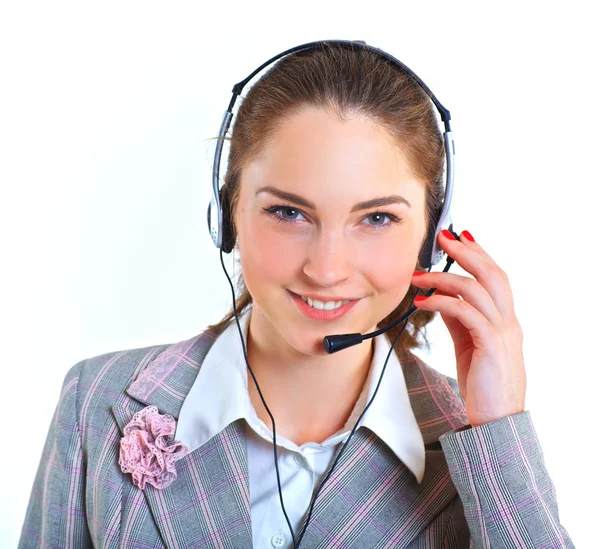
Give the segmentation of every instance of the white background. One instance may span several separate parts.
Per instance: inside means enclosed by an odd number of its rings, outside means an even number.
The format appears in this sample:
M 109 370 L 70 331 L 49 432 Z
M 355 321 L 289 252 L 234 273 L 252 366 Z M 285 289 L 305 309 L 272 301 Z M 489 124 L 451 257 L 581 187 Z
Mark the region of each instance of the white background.
M 597 519 L 596 421 L 599 379 L 597 266 L 598 156 L 598 32 L 592 2 L 545 3 L 399 2 L 274 2 L 218 3 L 96 2 L 4 3 L 0 11 L 0 303 L 3 430 L 0 546 L 15 547 L 47 431 L 66 371 L 79 360 L 112 351 L 187 340 L 221 317 L 230 305 L 230 290 L 206 227 L 213 144 L 234 85 L 273 55 L 301 43 L 327 38 L 360 39 L 388 51 L 415 71 L 451 112 L 457 154 L 453 217 L 456 231 L 469 230 L 509 276 L 525 338 L 525 360 L 528 377 L 527 401 L 557 493 L 561 519 L 578 547 L 592 547 Z M 425 361 L 447 374 L 456 375 L 450 338 L 439 316 L 429 331 L 433 346 Z

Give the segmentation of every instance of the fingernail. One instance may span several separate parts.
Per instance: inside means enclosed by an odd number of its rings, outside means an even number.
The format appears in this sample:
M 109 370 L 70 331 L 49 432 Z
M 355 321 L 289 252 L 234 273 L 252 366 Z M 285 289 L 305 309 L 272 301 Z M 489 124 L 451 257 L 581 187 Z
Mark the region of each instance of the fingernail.
M 423 271 L 415 271 L 413 274 L 413 276 L 419 276 L 425 274 L 425 272 Z
M 414 298 L 415 303 L 416 302 L 421 302 L 427 299 L 430 296 L 427 296 L 419 295 Z
M 442 233 L 444 236 L 445 237 L 449 239 L 456 240 L 454 236 L 451 232 L 447 230 L 443 230 Z
M 476 242 L 471 234 L 471 233 L 466 230 L 465 229 L 462 233 L 466 238 L 472 242 Z

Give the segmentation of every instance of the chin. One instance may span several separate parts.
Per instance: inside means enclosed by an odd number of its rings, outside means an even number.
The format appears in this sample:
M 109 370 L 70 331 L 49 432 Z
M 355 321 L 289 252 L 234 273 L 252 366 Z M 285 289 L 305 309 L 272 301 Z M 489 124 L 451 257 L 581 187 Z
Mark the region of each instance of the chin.
M 329 354 L 325 350 L 323 343 L 324 337 L 338 333 L 346 333 L 346 330 L 337 331 L 331 326 L 326 325 L 309 328 L 296 323 L 291 322 L 288 320 L 286 333 L 281 333 L 282 337 L 299 353 L 308 356 L 321 356 Z

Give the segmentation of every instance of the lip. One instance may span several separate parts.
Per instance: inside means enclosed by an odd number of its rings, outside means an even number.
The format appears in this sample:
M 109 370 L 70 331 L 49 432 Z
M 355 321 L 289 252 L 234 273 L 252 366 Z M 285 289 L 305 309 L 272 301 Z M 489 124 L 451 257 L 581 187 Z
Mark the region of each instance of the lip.
M 298 295 L 288 290 L 293 300 L 302 313 L 309 318 L 322 321 L 332 321 L 341 317 L 350 311 L 360 300 L 360 299 L 350 301 L 350 302 L 334 310 L 328 311 L 315 309 L 311 307 Z

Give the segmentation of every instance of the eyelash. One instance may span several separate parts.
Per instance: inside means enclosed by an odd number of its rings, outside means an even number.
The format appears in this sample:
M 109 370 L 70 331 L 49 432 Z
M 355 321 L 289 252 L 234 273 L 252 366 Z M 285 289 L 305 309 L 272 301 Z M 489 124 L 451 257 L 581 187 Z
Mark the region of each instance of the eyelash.
M 275 205 L 268 208 L 262 208 L 265 212 L 274 217 L 276 221 L 280 223 L 291 224 L 295 223 L 296 220 L 286 219 L 275 213 L 276 211 L 284 209 L 290 209 L 302 213 L 298 208 L 288 205 Z M 365 217 L 376 215 L 382 215 L 387 216 L 390 220 L 390 222 L 383 225 L 369 225 L 376 231 L 384 230 L 388 227 L 401 222 L 403 218 L 399 218 L 390 211 L 377 211 L 369 214 Z

